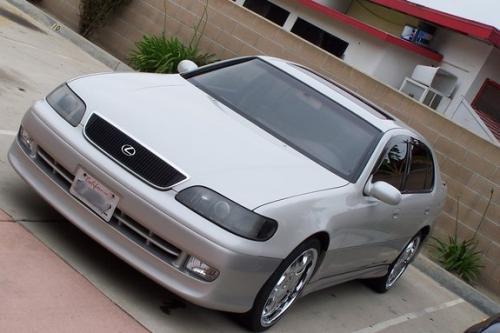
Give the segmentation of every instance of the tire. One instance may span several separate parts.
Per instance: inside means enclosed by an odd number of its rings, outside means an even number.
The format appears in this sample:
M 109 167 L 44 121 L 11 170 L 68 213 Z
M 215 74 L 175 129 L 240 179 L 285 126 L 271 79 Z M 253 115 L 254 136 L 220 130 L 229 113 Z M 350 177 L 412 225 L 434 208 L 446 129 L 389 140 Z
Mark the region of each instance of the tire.
M 280 265 L 263 286 L 257 295 L 251 310 L 246 313 L 239 315 L 237 319 L 243 326 L 252 331 L 256 332 L 260 332 L 269 328 L 279 321 L 287 311 L 299 297 L 315 271 L 318 261 L 320 253 L 320 242 L 316 239 L 311 239 L 305 241 L 294 250 Z
M 369 287 L 375 291 L 379 293 L 384 293 L 391 289 L 403 274 L 406 270 L 409 265 L 414 259 L 418 253 L 423 239 L 421 233 L 419 233 L 410 240 L 402 251 L 395 260 L 389 267 L 387 274 L 383 276 L 383 277 L 365 280 Z

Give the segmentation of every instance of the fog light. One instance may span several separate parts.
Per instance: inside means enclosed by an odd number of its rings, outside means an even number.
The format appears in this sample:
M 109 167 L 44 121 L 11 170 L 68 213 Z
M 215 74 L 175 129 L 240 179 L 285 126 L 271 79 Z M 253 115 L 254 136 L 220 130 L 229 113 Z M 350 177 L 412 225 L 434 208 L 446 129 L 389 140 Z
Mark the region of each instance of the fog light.
M 203 262 L 197 258 L 191 256 L 186 264 L 186 269 L 195 275 L 201 278 L 206 281 L 211 282 L 215 280 L 219 276 L 219 271 Z
M 34 140 L 28 132 L 22 127 L 21 126 L 19 133 L 19 139 L 21 143 L 25 148 L 27 152 L 31 157 L 35 157 L 36 153 L 36 144 Z

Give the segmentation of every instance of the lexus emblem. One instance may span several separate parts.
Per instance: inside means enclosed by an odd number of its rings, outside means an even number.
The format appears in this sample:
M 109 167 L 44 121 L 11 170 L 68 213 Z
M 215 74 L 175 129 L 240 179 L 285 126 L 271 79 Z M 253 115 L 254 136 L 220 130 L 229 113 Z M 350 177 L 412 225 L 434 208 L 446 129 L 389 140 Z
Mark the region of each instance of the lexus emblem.
M 136 149 L 132 146 L 128 144 L 126 144 L 121 147 L 121 149 L 122 153 L 127 156 L 130 157 L 134 156 L 136 153 Z

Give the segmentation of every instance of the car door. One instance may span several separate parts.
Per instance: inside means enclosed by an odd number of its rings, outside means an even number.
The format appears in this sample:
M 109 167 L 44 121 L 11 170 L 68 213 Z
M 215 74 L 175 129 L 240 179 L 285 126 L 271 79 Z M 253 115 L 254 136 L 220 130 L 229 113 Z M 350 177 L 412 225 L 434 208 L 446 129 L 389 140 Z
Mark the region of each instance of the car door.
M 408 228 L 404 221 L 407 214 L 406 209 L 412 206 L 404 196 L 400 204 L 392 206 L 374 198 L 363 194 L 364 184 L 360 184 L 359 189 L 360 193 L 352 200 L 348 218 L 342 221 L 337 221 L 334 232 L 338 241 L 335 249 L 325 259 L 324 275 L 331 275 L 344 273 L 389 263 L 394 259 L 408 234 Z M 398 135 L 389 139 L 371 173 L 371 182 L 384 181 L 399 189 L 403 187 L 409 160 L 409 137 L 404 135 Z
M 402 194 L 401 202 L 397 205 L 393 206 L 369 196 L 364 196 L 360 199 L 359 210 L 365 220 L 357 221 L 358 234 L 365 234 L 362 238 L 356 237 L 351 239 L 351 246 L 359 246 L 358 250 L 364 259 L 363 266 L 373 266 L 392 262 L 399 252 L 413 230 L 413 222 L 409 222 L 409 218 L 413 218 L 414 210 L 413 198 L 409 195 Z M 407 172 L 410 164 L 411 148 L 411 137 L 404 135 L 398 135 L 391 138 L 386 145 L 372 173 L 370 181 L 374 183 L 380 181 L 386 182 L 401 191 L 405 185 Z
M 365 237 L 360 239 L 365 243 L 357 243 L 359 239 L 352 238 L 353 245 L 360 246 L 356 255 L 366 259 L 359 262 L 366 266 L 372 266 L 391 263 L 395 259 L 411 237 L 415 235 L 426 219 L 432 217 L 431 210 L 432 192 L 434 181 L 434 165 L 431 152 L 427 146 L 417 139 L 404 135 L 398 135 L 390 139 L 372 175 L 371 182 L 383 181 L 390 184 L 399 190 L 402 195 L 401 202 L 397 206 L 392 206 L 370 197 L 364 197 L 360 204 L 367 219 L 366 223 L 359 222 L 358 235 L 364 233 Z
M 401 188 L 402 195 L 405 199 L 405 223 L 410 228 L 409 232 L 413 235 L 418 231 L 419 227 L 434 215 L 432 210 L 438 207 L 432 204 L 433 196 L 432 192 L 435 184 L 435 169 L 432 154 L 429 148 L 421 141 L 412 137 L 409 142 L 409 161 L 407 173 Z

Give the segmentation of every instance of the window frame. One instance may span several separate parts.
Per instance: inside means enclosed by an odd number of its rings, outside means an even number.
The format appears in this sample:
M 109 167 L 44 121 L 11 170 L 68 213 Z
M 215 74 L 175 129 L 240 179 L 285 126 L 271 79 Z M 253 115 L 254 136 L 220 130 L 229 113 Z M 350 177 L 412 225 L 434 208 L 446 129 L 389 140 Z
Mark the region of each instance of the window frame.
M 472 102 L 471 103 L 472 108 L 478 113 L 484 114 L 488 117 L 493 121 L 500 124 L 500 121 L 488 111 L 486 111 L 478 106 L 478 104 L 482 97 L 486 89 L 489 88 L 495 89 L 499 94 L 500 92 L 500 84 L 494 80 L 489 78 L 485 79 L 485 80 L 476 94 Z M 488 125 L 487 127 L 490 129 Z
M 403 188 L 401 192 L 403 194 L 414 194 L 429 193 L 433 192 L 435 184 L 435 174 L 436 174 L 434 157 L 430 148 L 422 141 L 413 137 L 410 137 L 410 141 L 408 143 L 409 147 L 408 152 L 409 154 L 408 159 L 409 159 L 405 176 Z M 409 177 L 412 161 L 413 163 L 413 154 L 412 154 L 414 147 L 414 142 L 423 145 L 429 153 L 432 164 L 432 176 L 431 185 L 429 189 L 415 190 L 408 190 L 404 189 L 408 177 Z
M 346 51 L 350 44 L 350 43 L 326 30 L 316 24 L 312 23 L 310 20 L 299 16 L 295 21 L 293 25 L 290 29 L 290 33 L 318 47 L 332 55 L 337 58 L 343 59 Z M 342 46 L 338 48 L 335 47 L 336 50 L 331 50 L 325 45 L 321 42 L 318 43 L 317 41 L 311 40 L 302 35 L 299 34 L 295 29 L 298 24 L 305 24 L 310 26 L 305 30 L 315 29 L 321 34 L 325 37 L 325 36 L 334 40 L 336 44 L 338 43 L 342 43 Z M 342 52 L 337 52 L 335 51 L 342 49 Z M 325 39 L 320 39 L 322 42 Z
M 290 11 L 268 0 L 264 0 L 265 2 L 273 8 L 273 6 L 277 8 L 277 9 L 287 13 L 285 18 L 283 21 L 283 23 L 277 22 L 258 12 L 251 8 L 251 6 L 247 0 L 246 0 L 240 5 L 243 7 L 262 17 L 271 22 L 281 27 L 283 27 L 288 19 L 290 17 L 291 13 Z M 259 0 L 259 1 L 263 1 L 263 0 Z
M 391 136 L 386 143 L 373 168 L 370 174 L 369 181 L 373 183 L 373 176 L 379 169 L 383 160 L 389 149 L 389 143 L 393 140 L 400 137 L 405 139 L 407 142 L 406 164 L 400 188 L 396 188 L 403 194 L 422 194 L 429 193 L 433 192 L 435 188 L 436 172 L 436 165 L 433 153 L 429 146 L 421 140 L 409 135 L 403 134 L 396 134 L 398 135 Z M 432 164 L 432 180 L 431 184 L 430 189 L 416 190 L 410 190 L 412 191 L 405 190 L 406 184 L 409 174 L 412 161 L 412 154 L 414 145 L 413 141 L 423 145 L 429 152 Z
M 487 78 L 485 80 L 476 94 L 471 104 L 471 105 L 474 109 L 478 109 L 477 107 L 477 103 L 481 97 L 485 89 L 489 86 L 491 86 L 500 91 L 500 84 L 494 80 Z
M 386 142 L 384 147 L 378 158 L 376 163 L 371 171 L 369 179 L 373 184 L 373 176 L 379 169 L 381 165 L 383 160 L 389 149 L 389 143 L 395 139 L 400 138 L 404 138 L 404 140 L 403 141 L 408 139 L 411 138 L 407 135 L 403 134 L 398 134 L 390 137 L 388 141 Z M 407 146 L 407 152 L 405 157 L 406 161 L 406 164 L 401 183 L 400 188 L 396 188 L 402 193 L 403 193 L 401 189 L 402 188 L 403 188 L 406 181 L 406 175 L 408 170 L 409 160 L 408 153 L 409 151 Z M 388 184 L 392 186 L 394 185 Z M 407 145 L 408 147 L 408 142 Z

